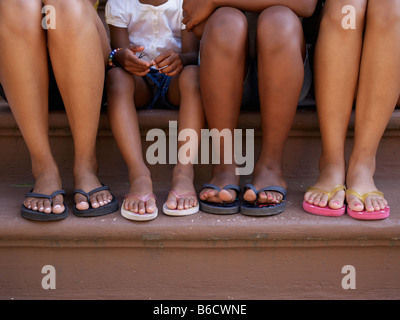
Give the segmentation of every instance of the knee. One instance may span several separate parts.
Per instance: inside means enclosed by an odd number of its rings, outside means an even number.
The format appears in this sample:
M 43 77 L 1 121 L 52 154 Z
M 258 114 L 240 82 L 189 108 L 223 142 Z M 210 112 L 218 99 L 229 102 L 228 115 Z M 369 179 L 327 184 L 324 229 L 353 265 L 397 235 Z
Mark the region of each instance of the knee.
M 66 1 L 60 0 L 44 0 L 45 5 L 50 5 L 55 8 L 57 25 L 57 29 L 59 28 L 63 30 L 64 36 L 66 32 L 72 33 L 67 36 L 72 36 L 80 33 L 88 27 L 88 23 L 95 12 L 88 0 L 70 0 Z
M 387 30 L 396 30 L 395 25 L 399 26 L 400 22 L 400 2 L 396 0 L 382 0 L 377 4 L 373 3 L 369 5 L 367 15 L 367 22 L 369 29 L 370 27 L 380 32 L 384 32 Z
M 336 30 L 340 32 L 348 30 L 341 27 L 345 18 L 350 14 L 349 18 L 354 19 L 356 24 L 356 29 L 363 30 L 365 22 L 367 6 L 367 0 L 328 0 L 324 6 L 321 24 L 327 27 L 330 27 L 332 31 Z M 351 11 L 347 10 L 351 7 Z
M 286 7 L 280 6 L 274 6 L 263 11 L 259 16 L 257 28 L 257 43 L 259 48 L 263 50 L 273 50 L 278 49 L 284 46 L 292 46 L 294 45 L 299 48 L 303 42 L 303 29 L 299 18 L 293 11 Z
M 185 91 L 189 91 L 191 92 L 200 90 L 199 74 L 199 70 L 198 66 L 194 65 L 190 65 L 188 66 L 187 66 L 183 69 L 179 78 L 179 82 L 180 90 L 181 92 Z
M 208 20 L 206 28 L 206 37 L 205 41 L 207 41 L 208 45 L 215 47 L 215 51 L 224 52 L 228 50 L 231 55 L 232 51 L 236 52 L 236 50 L 244 50 L 247 39 L 248 31 L 247 20 L 245 16 L 241 11 L 234 8 L 227 8 L 223 7 L 216 10 L 212 16 Z M 204 34 L 203 39 L 204 41 Z
M 12 34 L 18 36 L 29 39 L 31 35 L 37 32 L 37 30 L 41 30 L 42 11 L 42 4 L 41 0 L 35 1 L 13 0 L 14 1 L 6 0 L 0 0 L 0 29 L 8 34 Z
M 106 83 L 107 95 L 110 97 L 115 96 L 124 95 L 132 90 L 133 90 L 133 76 L 129 74 L 121 68 L 116 68 L 109 70 L 106 76 Z

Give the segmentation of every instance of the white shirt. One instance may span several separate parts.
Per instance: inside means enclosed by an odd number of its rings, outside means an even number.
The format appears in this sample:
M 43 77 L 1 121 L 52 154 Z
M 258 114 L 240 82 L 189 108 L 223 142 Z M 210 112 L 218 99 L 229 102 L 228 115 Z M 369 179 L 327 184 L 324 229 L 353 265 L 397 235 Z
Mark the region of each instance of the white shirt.
M 181 31 L 186 28 L 182 21 L 183 20 L 182 7 L 183 0 L 168 0 L 163 5 L 156 6 L 140 3 L 139 0 L 108 0 L 105 11 L 106 17 L 106 23 L 113 26 L 123 28 L 127 28 L 130 42 L 137 45 L 142 45 L 145 47 L 143 60 L 148 61 L 154 60 L 158 55 L 170 49 L 180 53 L 182 51 L 181 47 Z

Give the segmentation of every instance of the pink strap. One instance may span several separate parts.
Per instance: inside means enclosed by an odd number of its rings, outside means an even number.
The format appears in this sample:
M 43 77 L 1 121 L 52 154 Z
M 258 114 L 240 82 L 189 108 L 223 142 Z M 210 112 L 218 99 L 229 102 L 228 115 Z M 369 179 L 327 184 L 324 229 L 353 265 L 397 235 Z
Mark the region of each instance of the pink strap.
M 151 193 L 141 196 L 137 194 L 131 193 L 130 194 L 126 194 L 124 198 L 125 200 L 128 197 L 135 197 L 144 202 L 146 202 L 151 199 L 154 198 L 156 200 L 157 200 L 156 195 L 155 197 L 154 193 Z
M 179 193 L 175 191 L 171 190 L 170 193 L 171 193 L 178 199 L 184 198 L 191 197 L 197 198 L 197 194 L 194 192 L 183 193 Z

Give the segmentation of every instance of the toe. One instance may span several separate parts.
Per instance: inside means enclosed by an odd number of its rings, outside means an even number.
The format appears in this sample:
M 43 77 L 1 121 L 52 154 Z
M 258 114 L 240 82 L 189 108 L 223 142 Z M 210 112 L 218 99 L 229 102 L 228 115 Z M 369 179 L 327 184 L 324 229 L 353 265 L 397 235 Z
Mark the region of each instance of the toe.
M 245 193 L 243 197 L 244 199 L 245 200 L 249 202 L 253 202 L 257 200 L 257 196 L 253 190 L 249 189 L 245 192 Z
M 234 190 L 226 190 L 224 189 L 219 192 L 219 199 L 224 202 L 233 202 L 235 200 L 236 194 Z

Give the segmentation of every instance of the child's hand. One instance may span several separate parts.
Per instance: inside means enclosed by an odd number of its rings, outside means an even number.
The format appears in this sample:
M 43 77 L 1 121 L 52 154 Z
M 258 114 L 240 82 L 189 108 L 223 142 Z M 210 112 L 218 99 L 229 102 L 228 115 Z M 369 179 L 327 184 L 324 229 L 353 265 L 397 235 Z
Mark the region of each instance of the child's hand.
M 137 52 L 141 52 L 145 49 L 143 46 L 132 44 L 131 43 L 128 47 L 124 48 L 116 53 L 114 57 L 117 63 L 127 71 L 137 76 L 144 76 L 150 71 L 150 67 L 154 65 L 154 63 L 147 62 L 140 59 L 135 55 Z
M 180 73 L 183 69 L 183 63 L 179 54 L 172 50 L 168 50 L 167 52 L 160 54 L 155 60 L 154 58 L 155 66 L 159 71 L 160 72 L 172 77 Z

